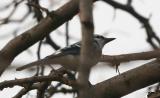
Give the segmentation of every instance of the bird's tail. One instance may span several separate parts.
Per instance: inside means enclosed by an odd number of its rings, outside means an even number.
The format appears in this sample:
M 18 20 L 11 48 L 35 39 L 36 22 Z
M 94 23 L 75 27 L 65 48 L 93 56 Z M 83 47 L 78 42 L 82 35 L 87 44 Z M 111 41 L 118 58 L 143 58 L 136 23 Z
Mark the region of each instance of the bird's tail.
M 47 60 L 46 62 L 46 59 L 43 59 L 36 61 L 22 66 L 17 68 L 16 70 L 19 71 L 29 68 L 35 66 L 40 66 L 49 65 L 49 61 Z

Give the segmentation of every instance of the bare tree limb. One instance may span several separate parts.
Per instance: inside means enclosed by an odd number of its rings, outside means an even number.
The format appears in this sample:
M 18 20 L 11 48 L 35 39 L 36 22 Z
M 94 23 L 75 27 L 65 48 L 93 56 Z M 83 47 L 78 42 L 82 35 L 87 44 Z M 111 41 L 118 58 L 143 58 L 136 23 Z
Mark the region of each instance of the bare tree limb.
M 78 76 L 79 90 L 79 94 L 78 98 L 93 98 L 89 95 L 91 95 L 89 89 L 89 85 L 88 80 L 89 82 L 89 76 L 91 67 L 98 62 L 98 60 L 95 64 L 95 62 L 92 57 L 96 56 L 94 55 L 96 54 L 93 54 L 94 49 L 93 46 L 93 40 L 94 26 L 93 22 L 92 7 L 92 0 L 80 0 L 79 4 L 80 10 L 80 17 L 82 33 L 81 52 L 80 63 L 81 63 L 78 69 L 79 74 Z
M 76 85 L 75 81 L 70 81 L 66 78 L 65 78 L 58 74 L 53 74 L 55 75 L 43 76 L 34 76 L 29 78 L 25 78 L 12 80 L 4 81 L 0 83 L 0 90 L 4 90 L 3 89 L 8 87 L 12 87 L 16 85 L 17 85 L 25 87 L 28 86 L 25 84 L 30 84 L 38 82 L 51 81 L 58 81 L 67 85 L 73 86 L 72 83 L 75 85 Z
M 29 91 L 36 88 L 32 88 L 34 87 L 29 84 L 28 85 L 28 86 L 25 86 L 27 87 L 22 89 L 18 92 L 20 93 L 18 93 L 13 97 L 11 98 L 20 98 L 24 95 Z
M 157 50 L 144 52 L 136 53 L 125 54 L 117 55 L 102 55 L 101 60 L 99 61 L 104 62 L 108 62 L 114 64 L 120 63 L 123 62 L 127 62 L 137 60 L 148 60 L 156 58 L 160 58 L 160 51 L 158 48 Z
M 97 84 L 92 87 L 93 86 L 90 86 L 93 92 L 91 94 L 95 95 L 94 96 L 94 98 L 118 98 L 128 94 L 137 90 L 145 87 L 149 85 L 151 85 L 160 81 L 160 74 L 159 76 L 160 68 L 160 61 L 158 60 L 156 60 L 149 63 L 148 63 L 136 68 L 123 73 L 120 75 L 114 77 L 108 80 L 106 80 Z M 42 76 L 40 77 L 34 77 L 22 79 L 8 81 L 6 82 L 1 82 L 0 84 L 0 88 L 2 89 L 7 87 L 11 87 L 15 85 L 18 85 L 23 86 L 27 83 L 39 82 L 48 81 L 53 81 L 58 80 L 63 81 L 62 83 L 73 86 L 74 85 L 76 85 L 77 84 L 73 81 L 69 81 L 64 79 L 60 79 L 59 76 L 54 76 L 50 77 L 46 76 Z
M 13 98 L 20 98 L 24 95 L 29 91 L 34 90 L 32 89 L 37 89 L 38 90 L 37 95 L 38 98 L 40 98 L 42 96 L 43 98 L 44 95 L 43 94 L 47 91 L 45 91 L 51 83 L 53 81 L 43 81 L 43 82 L 31 84 L 30 83 L 26 83 L 24 88 L 19 91 L 20 92 L 16 94 Z M 54 70 L 53 68 L 52 72 L 51 70 L 49 76 L 54 76 L 56 74 L 60 74 L 61 76 L 69 71 L 65 70 L 65 68 L 59 68 L 61 69 Z M 49 93 L 48 91 L 47 93 Z
M 108 80 L 99 83 L 95 85 L 94 85 L 93 89 L 95 90 L 94 93 L 95 98 L 119 98 L 130 93 L 145 87 L 151 85 L 160 81 L 160 74 L 159 76 L 160 68 L 160 61 L 158 60 L 156 60 L 149 63 L 148 63 L 136 68 L 125 72 L 120 75 L 114 77 Z
M 160 40 L 158 36 L 156 34 L 152 28 L 152 27 L 149 22 L 149 19 L 146 18 L 142 16 L 138 13 L 136 12 L 134 8 L 130 5 L 128 6 L 129 5 L 124 5 L 116 2 L 113 0 L 102 0 L 105 2 L 111 5 L 115 8 L 118 8 L 123 10 L 129 13 L 133 16 L 140 22 L 142 23 L 145 28 L 147 35 L 148 39 L 147 37 L 147 40 L 154 49 L 155 49 L 159 48 L 160 44 Z M 159 44 L 157 47 L 156 43 L 154 43 L 154 40 Z
M 112 64 L 112 66 L 118 65 L 123 62 L 127 62 L 137 60 L 148 60 L 153 59 L 160 58 L 160 50 L 154 50 L 152 51 L 151 51 L 136 53 L 123 54 L 117 55 L 102 55 L 100 61 L 98 62 L 106 62 Z M 70 69 L 75 70 L 73 71 L 77 71 L 77 70 L 79 66 L 70 65 L 69 68 Z M 22 67 L 17 68 L 17 70 L 21 70 L 26 69 L 26 66 L 22 66 Z M 57 64 L 56 61 L 55 64 Z M 32 67 L 31 65 L 30 67 Z M 53 65 L 53 62 L 52 63 Z
M 49 16 L 41 20 L 39 24 L 38 24 L 34 27 L 20 35 L 16 37 L 10 41 L 8 43 L 0 52 L 0 76 L 4 71 L 10 64 L 16 56 L 29 47 L 38 41 L 42 39 L 52 31 L 54 30 L 65 22 L 71 19 L 74 15 L 78 13 L 78 0 L 73 0 L 67 3 L 66 4 L 55 11 L 52 11 Z

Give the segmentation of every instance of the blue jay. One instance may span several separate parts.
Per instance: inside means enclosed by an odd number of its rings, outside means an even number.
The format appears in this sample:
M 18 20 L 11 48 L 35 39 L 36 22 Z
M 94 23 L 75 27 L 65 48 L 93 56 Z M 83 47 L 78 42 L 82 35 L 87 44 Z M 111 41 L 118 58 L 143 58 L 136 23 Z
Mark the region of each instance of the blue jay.
M 76 42 L 78 43 L 75 43 L 71 45 L 58 50 L 54 53 L 53 54 L 48 56 L 43 59 L 30 63 L 21 67 L 18 67 L 17 69 L 18 71 L 34 66 L 41 66 L 53 64 L 59 64 L 68 69 L 76 71 L 79 65 L 80 67 L 80 54 L 81 42 Z M 107 43 L 115 39 L 116 38 L 106 38 L 100 35 L 94 35 L 93 42 L 93 49 L 94 47 L 93 55 L 94 53 L 93 62 L 92 64 L 94 65 L 97 64 L 101 57 L 102 53 L 102 49 L 106 43 Z

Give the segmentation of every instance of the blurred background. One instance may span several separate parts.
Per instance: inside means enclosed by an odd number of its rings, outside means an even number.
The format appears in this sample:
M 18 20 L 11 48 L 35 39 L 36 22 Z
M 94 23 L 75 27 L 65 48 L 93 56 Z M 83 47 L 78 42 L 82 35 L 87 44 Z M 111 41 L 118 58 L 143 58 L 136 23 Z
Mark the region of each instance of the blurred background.
M 131 53 L 148 51 L 153 50 L 153 46 L 147 41 L 147 37 L 146 29 L 143 24 L 139 20 L 129 13 L 125 11 L 118 8 L 114 8 L 113 6 L 102 1 L 97 1 L 93 6 L 93 13 L 95 29 L 95 34 L 99 34 L 108 37 L 113 37 L 117 39 L 115 40 L 105 46 L 103 50 L 103 54 L 112 55 Z M 38 23 L 34 12 L 31 7 L 27 3 L 32 0 L 1 0 L 0 5 L 0 49 L 2 49 L 8 42 L 16 36 L 21 34 L 25 31 L 30 29 Z M 137 13 L 143 17 L 148 19 L 149 23 L 156 34 L 160 38 L 160 21 L 159 23 L 160 18 L 160 14 L 159 12 L 160 8 L 159 4 L 160 4 L 159 0 L 113 0 L 119 4 L 126 5 L 130 1 L 131 1 L 131 5 Z M 58 48 L 61 48 L 81 40 L 81 30 L 79 18 L 78 13 L 73 19 L 64 24 L 54 31 L 49 35 L 50 39 L 56 44 Z M 30 62 L 37 60 L 38 58 L 37 54 L 40 43 L 39 42 L 34 45 L 16 57 L 9 69 L 4 73 L 0 79 L 0 81 L 11 80 L 17 78 L 28 77 L 34 75 L 36 71 L 34 69 L 17 72 L 15 67 L 21 66 Z M 103 66 L 107 64 L 100 63 L 96 65 L 98 66 L 93 67 L 91 72 L 90 79 L 91 84 L 95 84 L 110 78 L 114 76 L 118 75 L 115 68 L 108 66 Z M 39 4 L 50 11 L 55 10 L 70 0 L 39 0 Z M 120 74 L 126 71 L 137 67 L 145 63 L 150 62 L 149 61 L 137 61 L 122 63 L 119 67 Z M 46 38 L 42 42 L 40 54 L 40 58 L 43 58 L 55 52 L 56 48 L 47 43 Z M 7 88 L 0 92 L 0 98 L 10 98 L 14 96 L 21 88 L 17 86 L 11 88 Z M 148 86 L 147 88 L 142 89 L 123 97 L 124 98 L 133 98 L 137 97 L 142 98 L 146 98 L 148 90 Z M 62 94 L 60 93 L 53 95 L 53 98 L 71 98 L 71 94 Z M 36 95 L 35 91 L 28 93 L 30 94 L 23 97 L 25 98 L 32 98 Z M 155 40 L 152 41 L 158 46 L 159 43 Z M 45 72 L 46 76 L 49 72 L 46 68 Z M 45 12 L 41 13 L 46 16 Z M 68 37 L 65 36 L 68 35 Z

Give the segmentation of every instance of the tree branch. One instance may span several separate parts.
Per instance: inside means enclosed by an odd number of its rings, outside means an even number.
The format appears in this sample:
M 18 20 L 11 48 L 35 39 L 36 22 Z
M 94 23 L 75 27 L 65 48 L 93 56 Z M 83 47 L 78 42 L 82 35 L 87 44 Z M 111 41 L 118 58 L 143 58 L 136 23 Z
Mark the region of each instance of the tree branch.
M 52 11 L 49 16 L 41 20 L 39 24 L 38 24 L 34 27 L 18 36 L 8 42 L 8 43 L 0 52 L 0 76 L 4 71 L 7 67 L 8 67 L 15 57 L 23 51 L 28 48 L 32 45 L 36 43 L 38 41 L 42 39 L 47 35 L 57 28 L 58 27 L 64 23 L 69 20 L 75 15 L 78 13 L 78 0 L 73 0 L 67 3 L 66 4 L 55 11 Z
M 130 93 L 145 87 L 149 85 L 151 85 L 160 81 L 160 74 L 159 76 L 160 68 L 160 61 L 156 60 L 149 63 L 143 65 L 139 67 L 128 71 L 123 73 L 120 75 L 114 77 L 110 79 L 97 84 L 93 86 L 94 92 L 94 98 L 119 98 Z
M 91 94 L 94 94 L 95 98 L 104 98 L 109 97 L 114 98 L 118 98 L 135 91 L 139 89 L 143 88 L 149 85 L 151 85 L 160 81 L 160 74 L 159 76 L 160 68 L 160 61 L 158 60 L 156 60 L 149 63 L 143 65 L 139 67 L 128 71 L 123 73 L 120 75 L 114 77 L 108 80 L 106 80 L 97 84 L 92 87 L 92 91 L 95 91 Z M 59 76 L 55 76 L 57 75 L 49 77 L 47 76 L 34 77 L 21 79 L 16 80 L 6 81 L 0 83 L 0 89 L 6 88 L 7 87 L 11 87 L 15 85 L 25 86 L 24 85 L 29 83 L 38 82 L 58 80 L 59 81 L 63 81 L 62 83 L 73 86 L 74 86 L 77 84 L 73 81 L 64 80 L 66 79 L 64 78 L 60 79 Z
M 4 90 L 3 89 L 8 87 L 12 87 L 16 85 L 23 86 L 24 87 L 29 86 L 25 84 L 30 84 L 38 82 L 53 81 L 58 81 L 67 85 L 73 86 L 72 83 L 76 84 L 73 82 L 75 81 L 70 81 L 66 78 L 63 77 L 59 74 L 53 74 L 55 75 L 43 76 L 34 76 L 29 78 L 25 78 L 12 80 L 4 81 L 0 83 L 0 90 Z
M 105 2 L 113 6 L 114 8 L 118 8 L 123 10 L 129 13 L 133 16 L 140 22 L 142 23 L 146 31 L 148 39 L 147 37 L 147 40 L 154 49 L 157 49 L 159 47 L 160 43 L 160 39 L 159 38 L 153 30 L 152 27 L 149 22 L 149 19 L 146 18 L 137 13 L 134 8 L 130 5 L 125 5 L 118 3 L 113 0 L 102 0 Z M 156 43 L 154 43 L 154 40 L 159 44 L 157 47 Z
M 135 60 L 149 60 L 155 58 L 160 58 L 160 51 L 158 48 L 157 50 L 144 52 L 136 53 L 125 54 L 117 55 L 102 55 L 101 60 L 99 61 L 104 62 L 108 62 L 113 64 L 117 64 L 123 62 L 127 62 Z
M 80 63 L 81 63 L 78 69 L 79 74 L 78 77 L 79 90 L 79 94 L 78 98 L 92 98 L 89 93 L 90 93 L 89 88 L 89 82 L 88 84 L 89 78 L 90 70 L 92 66 L 96 64 L 98 61 L 96 63 L 94 62 L 92 57 L 96 56 L 94 55 L 96 54 L 93 54 L 94 49 L 93 46 L 93 40 L 94 26 L 93 22 L 92 7 L 92 0 L 80 0 L 79 4 L 80 10 L 80 18 L 82 34 L 81 50 L 80 59 Z

